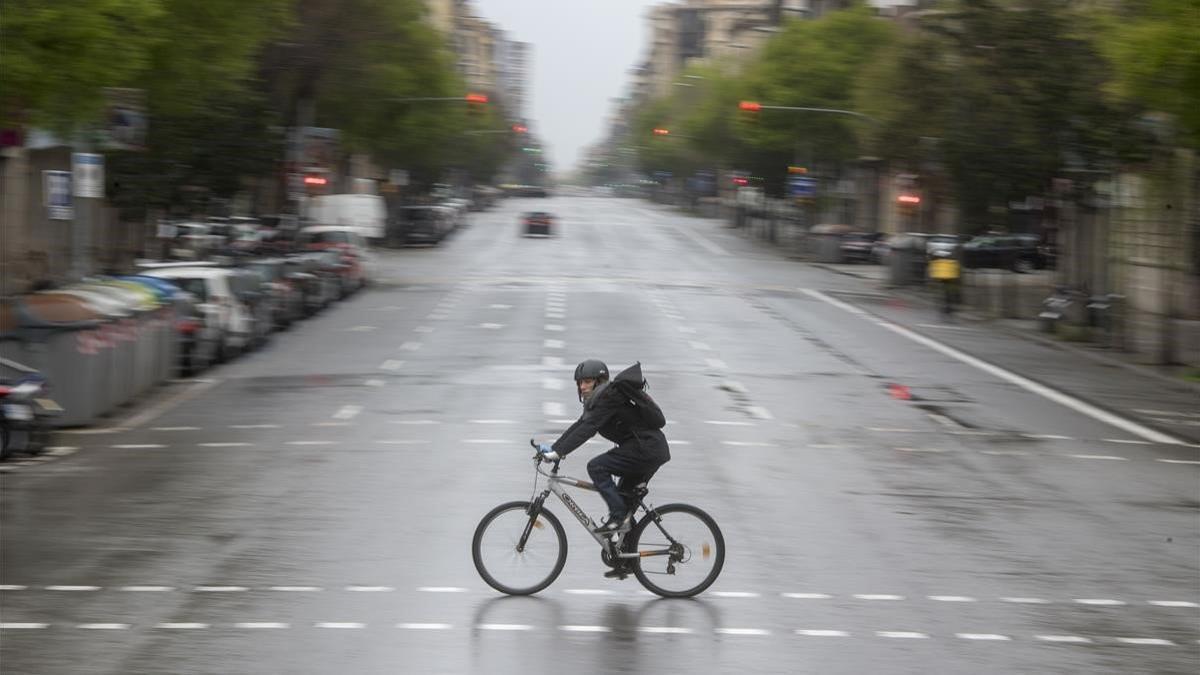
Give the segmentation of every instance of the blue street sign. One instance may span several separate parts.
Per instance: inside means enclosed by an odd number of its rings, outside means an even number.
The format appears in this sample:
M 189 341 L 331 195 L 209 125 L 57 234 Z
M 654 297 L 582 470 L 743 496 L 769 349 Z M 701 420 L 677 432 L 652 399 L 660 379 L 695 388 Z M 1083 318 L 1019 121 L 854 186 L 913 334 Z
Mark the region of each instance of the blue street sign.
M 47 210 L 47 218 L 51 220 L 70 220 L 74 217 L 72 205 L 71 179 L 73 174 L 69 171 L 43 170 L 43 185 L 44 205 Z
M 816 190 L 816 179 L 807 176 L 799 175 L 794 175 L 789 177 L 788 182 L 790 196 L 806 198 L 815 196 Z

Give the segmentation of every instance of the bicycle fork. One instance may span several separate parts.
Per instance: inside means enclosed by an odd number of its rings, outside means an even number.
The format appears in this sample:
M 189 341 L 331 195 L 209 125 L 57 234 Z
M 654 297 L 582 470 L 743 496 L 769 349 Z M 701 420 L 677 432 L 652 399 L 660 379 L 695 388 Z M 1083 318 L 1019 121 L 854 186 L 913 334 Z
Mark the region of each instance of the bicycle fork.
M 532 530 L 536 525 L 541 512 L 545 500 L 550 493 L 550 489 L 546 489 L 536 498 L 531 503 L 527 510 L 529 518 L 519 539 L 516 548 L 517 552 L 523 552 Z

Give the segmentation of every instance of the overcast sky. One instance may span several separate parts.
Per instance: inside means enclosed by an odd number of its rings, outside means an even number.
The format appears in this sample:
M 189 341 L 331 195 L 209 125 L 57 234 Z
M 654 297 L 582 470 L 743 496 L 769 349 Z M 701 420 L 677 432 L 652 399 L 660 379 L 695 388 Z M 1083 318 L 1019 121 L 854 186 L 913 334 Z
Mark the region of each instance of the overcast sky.
M 644 16 L 647 9 L 664 0 L 473 0 L 477 11 L 507 33 L 509 38 L 531 43 L 533 47 L 529 113 L 535 130 L 548 146 L 555 171 L 560 172 L 573 168 L 583 148 L 599 139 L 604 131 L 604 122 L 611 109 L 610 99 L 623 93 L 628 82 L 628 71 L 646 55 L 647 30 Z

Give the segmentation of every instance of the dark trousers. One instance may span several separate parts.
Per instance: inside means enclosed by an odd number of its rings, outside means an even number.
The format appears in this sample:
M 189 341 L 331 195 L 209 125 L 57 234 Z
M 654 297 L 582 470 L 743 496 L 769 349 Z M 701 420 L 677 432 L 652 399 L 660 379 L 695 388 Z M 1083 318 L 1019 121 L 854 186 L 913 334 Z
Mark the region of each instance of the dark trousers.
M 623 515 L 632 507 L 622 495 L 631 493 L 638 484 L 649 481 L 663 462 L 654 459 L 640 457 L 629 451 L 619 448 L 615 448 L 593 458 L 588 462 L 587 469 L 589 476 L 607 505 L 611 515 Z M 619 478 L 619 483 L 614 481 L 614 477 Z

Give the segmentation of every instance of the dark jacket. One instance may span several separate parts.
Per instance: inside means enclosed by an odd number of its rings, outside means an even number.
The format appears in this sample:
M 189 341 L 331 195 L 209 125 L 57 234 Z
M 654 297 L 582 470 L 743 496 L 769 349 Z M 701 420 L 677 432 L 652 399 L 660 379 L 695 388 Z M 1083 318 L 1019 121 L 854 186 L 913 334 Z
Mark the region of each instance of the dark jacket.
M 669 444 L 661 430 L 647 428 L 641 423 L 637 413 L 611 383 L 604 383 L 598 387 L 584 405 L 584 411 L 578 420 L 571 425 L 553 445 L 553 450 L 561 456 L 565 456 L 582 445 L 597 433 L 617 446 L 616 451 L 640 459 L 662 463 L 670 460 Z M 618 374 L 617 380 L 633 369 Z M 640 368 L 636 372 L 640 382 Z

